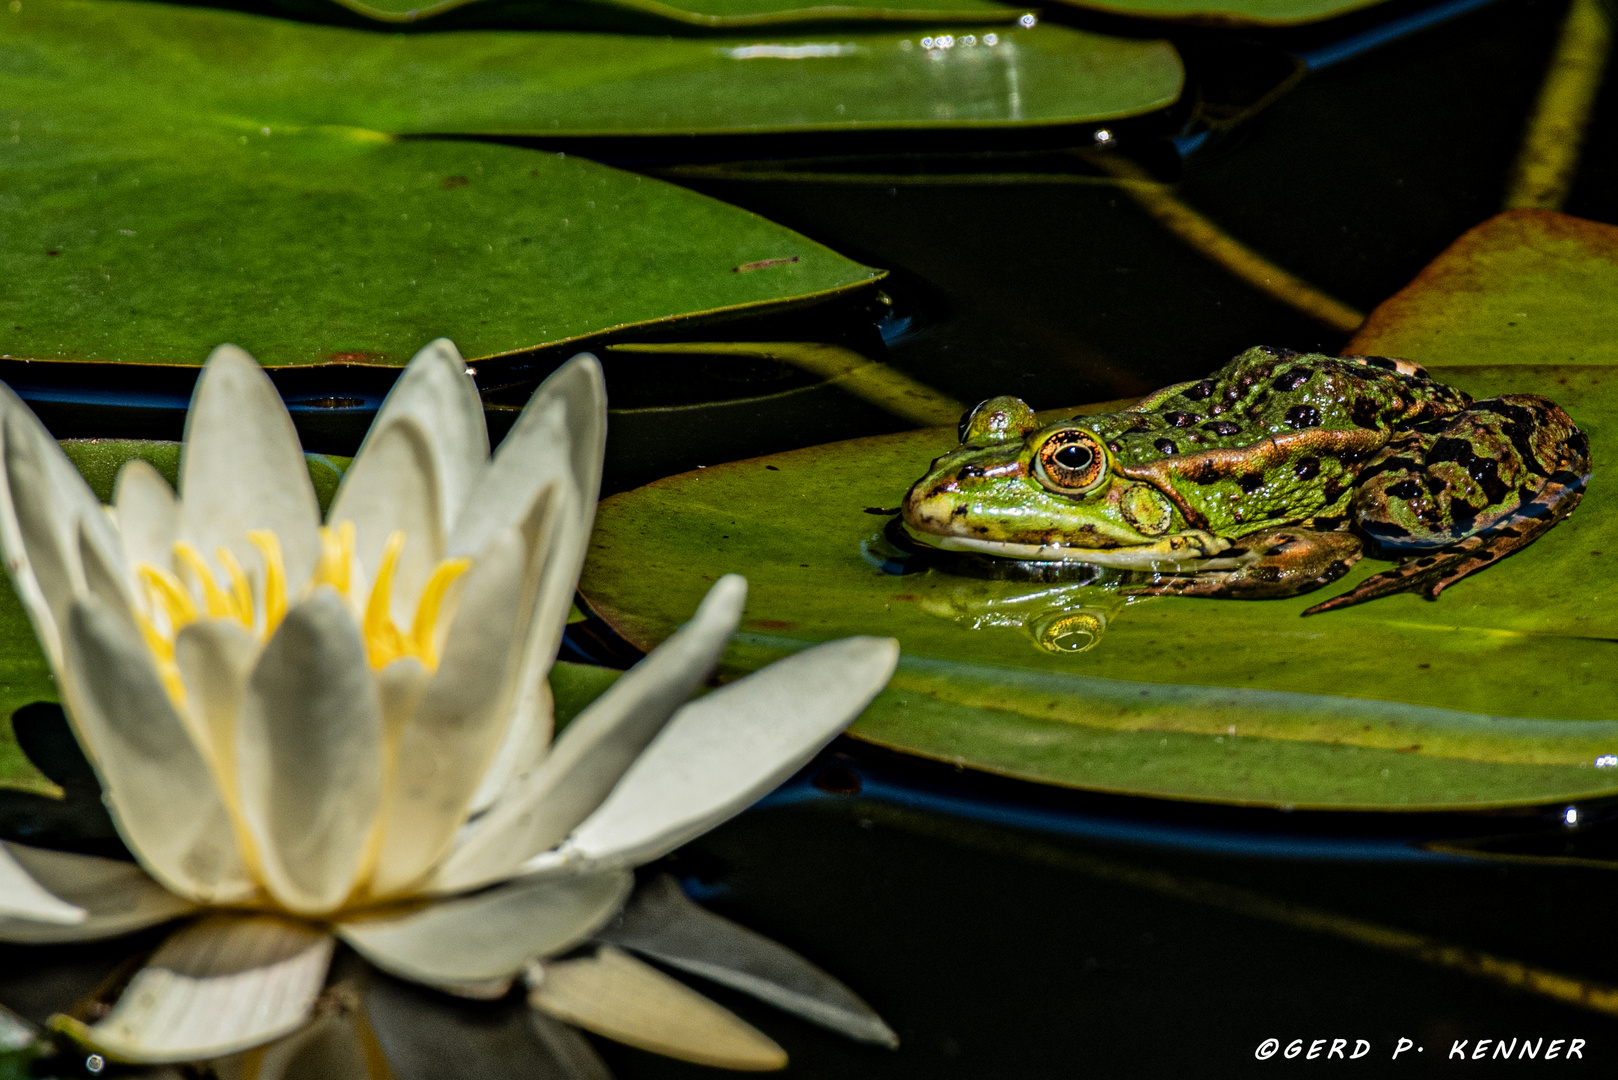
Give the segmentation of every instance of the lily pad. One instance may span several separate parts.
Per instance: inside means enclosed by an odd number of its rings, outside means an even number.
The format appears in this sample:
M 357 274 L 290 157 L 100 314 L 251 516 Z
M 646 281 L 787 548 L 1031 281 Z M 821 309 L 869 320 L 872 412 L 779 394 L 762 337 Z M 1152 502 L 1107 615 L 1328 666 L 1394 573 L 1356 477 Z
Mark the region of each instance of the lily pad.
M 452 12 L 478 19 L 493 11 L 503 20 L 542 25 L 559 21 L 570 26 L 578 21 L 609 23 L 636 16 L 674 24 L 715 29 L 733 29 L 781 24 L 836 23 L 900 23 L 1011 24 L 1027 12 L 985 0 L 848 0 L 834 3 L 795 3 L 790 0 L 686 0 L 676 3 L 659 0 L 594 0 L 579 4 L 490 0 L 441 0 L 423 3 L 419 0 L 335 0 L 344 7 L 368 18 L 391 23 L 411 23 Z
M 1618 365 L 1618 336 L 1614 335 L 1613 303 L 1618 294 L 1618 227 L 1545 210 L 1521 209 L 1504 212 L 1469 230 L 1427 266 L 1415 280 L 1372 313 L 1346 350 L 1350 353 L 1418 356 L 1430 364 L 1465 366 L 1510 364 L 1557 365 Z
M 1212 0 L 1069 0 L 1059 0 L 1065 4 L 1090 10 L 1145 19 L 1188 23 L 1209 26 L 1294 26 L 1317 22 L 1373 6 L 1383 0 Z
M 1596 364 L 1481 364 L 1470 354 L 1468 367 L 1438 367 L 1433 374 L 1479 396 L 1503 392 L 1541 393 L 1563 404 L 1589 435 L 1597 468 L 1576 514 L 1525 550 L 1446 591 L 1436 603 L 1405 594 L 1303 620 L 1300 612 L 1329 593 L 1268 602 L 1157 598 L 1127 602 L 1100 587 L 987 581 L 938 571 L 892 576 L 899 562 L 878 535 L 891 509 L 930 459 L 956 441 L 947 427 L 862 440 L 715 467 L 662 481 L 604 502 L 581 589 L 587 601 L 635 644 L 646 647 L 666 636 L 713 576 L 744 569 L 752 583 L 745 633 L 726 661 L 729 674 L 743 672 L 812 642 L 853 632 L 896 635 L 904 649 L 898 675 L 853 729 L 854 735 L 905 751 L 1034 780 L 1116 792 L 1282 806 L 1376 809 L 1454 808 L 1546 802 L 1618 792 L 1618 771 L 1602 766 L 1618 749 L 1618 714 L 1605 687 L 1618 656 L 1618 616 L 1605 563 L 1618 549 L 1618 485 L 1606 463 L 1618 460 L 1618 373 Z M 1433 361 L 1421 321 L 1408 330 L 1379 311 L 1376 352 Z M 1618 336 L 1618 287 L 1590 306 L 1577 340 Z M 1423 277 L 1397 301 L 1417 312 L 1467 310 Z M 1542 318 L 1535 350 L 1564 350 L 1557 321 Z M 1490 296 L 1487 309 L 1555 291 L 1555 283 L 1537 279 L 1515 301 Z M 1346 589 L 1387 564 L 1366 559 L 1337 588 Z
M 392 135 L 452 134 L 559 137 L 719 134 L 1066 125 L 1135 115 L 1166 107 L 1178 99 L 1185 71 L 1169 42 L 1109 37 L 1051 24 L 986 32 L 849 31 L 783 37 L 677 37 L 569 32 L 470 31 L 436 34 L 392 34 L 295 22 L 195 7 L 109 0 L 29 0 L 19 13 L 6 16 L 0 54 L 0 87 L 42 104 L 85 101 L 90 107 L 186 114 L 189 125 L 205 117 L 249 138 L 251 158 L 313 128 L 355 128 Z
M 674 186 L 568 157 L 499 145 L 397 138 L 373 129 L 331 123 L 271 127 L 258 109 L 185 101 L 119 81 L 110 67 L 67 73 L 62 55 L 48 51 L 0 56 L 0 131 L 9 131 L 0 212 L 0 289 L 6 313 L 0 352 L 11 359 L 199 365 L 213 345 L 233 340 L 268 366 L 331 363 L 400 365 L 428 339 L 450 335 L 473 360 L 580 341 L 622 329 L 804 304 L 868 286 L 884 276 L 756 216 Z M 736 268 L 762 261 L 770 265 L 750 274 Z M 0 13 L 13 31 L 22 16 Z

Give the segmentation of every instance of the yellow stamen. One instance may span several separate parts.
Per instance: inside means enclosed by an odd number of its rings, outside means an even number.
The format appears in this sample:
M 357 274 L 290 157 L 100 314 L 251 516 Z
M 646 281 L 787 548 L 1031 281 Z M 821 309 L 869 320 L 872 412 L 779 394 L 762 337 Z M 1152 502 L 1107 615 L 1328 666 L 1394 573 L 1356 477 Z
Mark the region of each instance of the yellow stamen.
M 247 575 L 234 555 L 227 547 L 219 546 L 215 553 L 216 559 L 225 571 L 230 583 L 230 589 L 235 615 L 242 624 L 250 629 L 253 624 L 253 604 L 251 587 Z
M 174 574 L 152 564 L 143 562 L 137 565 L 137 573 L 154 604 L 162 608 L 170 623 L 171 634 L 198 618 L 198 610 L 190 593 Z
M 286 578 L 282 550 L 278 537 L 271 530 L 254 530 L 247 533 L 247 538 L 260 552 L 265 564 L 264 597 L 264 608 L 265 620 L 263 633 L 266 639 L 272 635 L 285 615 L 287 606 Z
M 363 622 L 363 634 L 369 648 L 369 658 L 373 667 L 380 669 L 393 660 L 408 653 L 408 646 L 391 617 L 391 598 L 393 579 L 405 540 L 404 532 L 395 530 L 387 539 L 366 607 Z
M 218 586 L 215 576 L 202 555 L 193 545 L 185 541 L 176 541 L 172 548 L 175 558 L 202 587 L 206 609 L 210 617 L 226 617 L 234 614 L 232 598 Z
M 340 595 L 347 596 L 350 590 L 352 558 L 355 544 L 355 527 L 352 521 L 343 521 L 335 530 L 325 527 L 319 529 L 322 553 L 311 581 L 312 585 L 326 584 L 332 586 Z
M 198 618 L 195 603 L 181 582 L 172 573 L 145 562 L 137 564 L 136 571 L 147 592 L 153 607 L 160 608 L 167 617 L 169 629 L 166 634 L 151 617 L 137 614 L 136 619 L 140 632 L 151 650 L 166 691 L 175 703 L 183 704 L 187 695 L 175 659 L 174 637 L 181 628 Z
M 433 572 L 424 588 L 417 607 L 410 635 L 411 650 L 431 669 L 436 669 L 438 658 L 434 649 L 435 630 L 443 599 L 451 584 L 471 567 L 471 559 L 457 558 L 441 561 Z

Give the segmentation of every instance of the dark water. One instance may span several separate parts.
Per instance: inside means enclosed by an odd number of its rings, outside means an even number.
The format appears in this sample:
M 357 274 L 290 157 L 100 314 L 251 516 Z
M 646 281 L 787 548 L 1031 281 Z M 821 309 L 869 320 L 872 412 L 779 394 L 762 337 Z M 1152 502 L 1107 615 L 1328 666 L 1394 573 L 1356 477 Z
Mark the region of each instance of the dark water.
M 1618 1015 L 1508 984 L 1515 970 L 1481 957 L 1618 986 L 1618 885 L 1608 807 L 1586 806 L 1570 830 L 1562 806 L 1505 815 L 1350 816 L 1190 807 L 1041 791 L 905 761 L 844 741 L 785 795 L 691 844 L 668 864 L 711 907 L 793 947 L 847 981 L 886 1017 L 904 1041 L 897 1053 L 857 1046 L 721 989 L 705 990 L 775 1038 L 792 1054 L 791 1075 L 822 1078 L 1243 1077 L 1269 1075 L 1612 1075 L 1618 1060 Z M 1116 189 L 1092 183 L 862 184 L 704 178 L 685 182 L 893 273 L 886 351 L 869 308 L 815 311 L 775 325 L 727 327 L 721 335 L 844 341 L 965 402 L 1013 392 L 1040 409 L 1126 395 L 1208 372 L 1253 343 L 1335 352 L 1346 338 L 1236 280 L 1173 237 Z M 1505 0 L 1306 76 L 1271 105 L 1179 161 L 1162 142 L 1134 147 L 1154 169 L 1180 175 L 1179 195 L 1258 251 L 1341 300 L 1366 311 L 1400 287 L 1462 231 L 1495 212 L 1564 6 L 1548 0 Z M 614 491 L 700 464 L 905 427 L 904 423 L 780 365 L 649 365 L 609 362 L 614 411 L 607 486 Z M 1375 13 L 1309 32 L 1193 35 L 1187 49 L 1208 85 L 1234 101 L 1274 83 L 1288 50 L 1307 51 L 1377 24 Z M 38 1019 L 85 993 L 144 938 L 113 949 L 0 950 L 0 1001 Z M 1618 85 L 1608 85 L 1568 211 L 1618 221 Z M 313 449 L 349 450 L 380 388 L 308 386 L 303 426 Z M 135 412 L 64 409 L 49 419 L 65 434 L 177 434 L 174 409 Z M 1455 1040 L 1585 1039 L 1580 1059 L 1547 1061 L 1454 1060 Z M 623 1080 L 715 1074 L 596 1039 L 595 1046 Z M 1270 1038 L 1323 1042 L 1319 1059 L 1254 1058 Z M 45 825 L 80 848 L 108 842 L 83 820 Z M 518 403 L 549 361 L 539 358 L 490 404 Z M 1513 860 L 1446 855 L 1419 844 L 1446 840 Z M 1335 1038 L 1370 1044 L 1360 1060 L 1325 1058 Z M 27 814 L 6 811 L 6 836 L 20 837 Z M 579 646 L 605 660 L 612 650 L 586 637 Z

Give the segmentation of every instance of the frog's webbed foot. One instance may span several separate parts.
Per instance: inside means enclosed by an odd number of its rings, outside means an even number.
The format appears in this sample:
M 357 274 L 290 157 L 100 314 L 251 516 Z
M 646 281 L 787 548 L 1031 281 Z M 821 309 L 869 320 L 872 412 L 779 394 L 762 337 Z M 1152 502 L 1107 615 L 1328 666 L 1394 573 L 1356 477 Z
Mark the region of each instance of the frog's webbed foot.
M 1591 468 L 1586 437 L 1553 401 L 1530 395 L 1509 395 L 1478 402 L 1457 416 L 1419 425 L 1396 438 L 1365 466 L 1355 508 L 1360 527 L 1387 549 L 1418 550 L 1394 569 L 1374 575 L 1349 592 L 1304 611 L 1306 616 L 1409 590 L 1434 600 L 1446 587 L 1528 545 L 1572 512 L 1580 500 Z
M 1317 589 L 1342 577 L 1362 555 L 1361 540 L 1349 532 L 1322 532 L 1296 526 L 1268 528 L 1239 538 L 1234 547 L 1183 572 L 1161 574 L 1154 581 L 1122 590 L 1128 596 L 1172 595 L 1243 599 L 1284 598 Z
M 1559 472 L 1552 475 L 1540 492 L 1511 518 L 1489 530 L 1465 538 L 1453 544 L 1407 560 L 1394 569 L 1371 576 L 1351 591 L 1304 610 L 1304 616 L 1335 610 L 1401 592 L 1416 592 L 1433 601 L 1450 585 L 1524 547 L 1569 515 L 1581 500 L 1588 473 Z

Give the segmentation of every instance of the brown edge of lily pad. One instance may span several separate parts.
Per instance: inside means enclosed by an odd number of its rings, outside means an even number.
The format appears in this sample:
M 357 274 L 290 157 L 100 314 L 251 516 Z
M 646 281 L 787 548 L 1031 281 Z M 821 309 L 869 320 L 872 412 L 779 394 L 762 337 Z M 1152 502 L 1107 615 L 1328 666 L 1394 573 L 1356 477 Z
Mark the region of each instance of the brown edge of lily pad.
M 1375 308 L 1343 351 L 1343 355 L 1377 355 L 1382 352 L 1382 342 L 1399 334 L 1402 326 L 1425 315 L 1426 302 L 1434 294 L 1474 293 L 1481 290 L 1479 259 L 1489 254 L 1522 247 L 1540 248 L 1545 240 L 1579 243 L 1588 249 L 1593 257 L 1618 264 L 1618 227 L 1547 210 L 1524 208 L 1499 213 L 1462 234 L 1427 265 L 1407 285 Z

